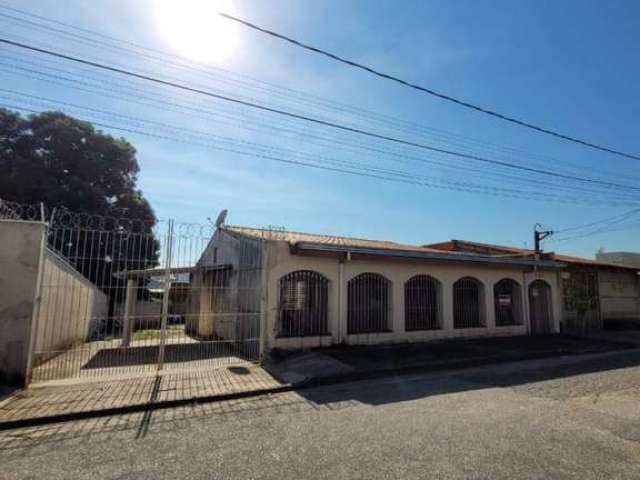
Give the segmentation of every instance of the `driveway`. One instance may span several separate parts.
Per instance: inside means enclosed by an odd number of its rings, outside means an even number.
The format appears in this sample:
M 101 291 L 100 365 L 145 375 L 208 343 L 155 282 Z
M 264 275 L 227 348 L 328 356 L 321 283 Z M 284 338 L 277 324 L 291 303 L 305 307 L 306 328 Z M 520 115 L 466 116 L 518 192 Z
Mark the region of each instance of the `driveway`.
M 628 351 L 584 357 L 571 357 L 502 364 L 454 372 L 422 374 L 350 383 L 302 391 L 238 400 L 4 432 L 0 433 L 0 461 L 3 479 L 51 478 L 164 479 L 302 479 L 442 478 L 453 479 L 567 479 L 640 479 L 640 415 L 639 406 L 640 351 Z

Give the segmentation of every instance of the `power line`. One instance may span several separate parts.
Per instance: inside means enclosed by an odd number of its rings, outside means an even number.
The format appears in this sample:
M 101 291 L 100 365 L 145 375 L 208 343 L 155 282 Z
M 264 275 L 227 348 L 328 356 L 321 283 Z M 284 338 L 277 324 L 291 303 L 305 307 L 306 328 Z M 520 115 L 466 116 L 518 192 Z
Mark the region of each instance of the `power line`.
M 411 160 L 426 164 L 432 164 L 451 169 L 462 169 L 466 174 L 473 172 L 482 175 L 498 176 L 522 182 L 533 182 L 538 187 L 546 185 L 559 190 L 572 190 L 593 195 L 593 200 L 598 199 L 597 195 L 606 195 L 612 200 L 627 202 L 638 201 L 628 197 L 614 197 L 608 192 L 595 191 L 584 188 L 555 184 L 536 179 L 522 178 L 509 175 L 466 167 L 460 167 L 447 163 L 443 163 L 432 160 L 380 149 L 356 143 L 356 147 L 370 151 L 382 153 L 394 156 L 391 160 L 403 163 L 415 163 Z M 103 81 L 100 93 L 108 95 L 110 99 L 122 99 L 128 102 L 132 103 L 160 108 L 164 111 L 172 111 L 185 114 L 185 112 L 170 107 L 175 106 L 179 108 L 198 111 L 214 117 L 219 116 L 218 112 L 214 114 L 207 110 L 190 108 L 171 102 L 154 99 L 145 95 L 145 92 L 133 89 L 126 91 L 127 98 L 120 96 L 117 91 L 105 89 Z M 349 145 L 348 143 L 334 138 L 319 137 L 307 131 L 300 131 L 276 127 L 270 124 L 266 125 L 246 119 L 241 119 L 241 123 L 230 123 L 233 125 L 241 127 L 245 130 L 249 128 L 246 123 L 252 123 L 256 125 L 281 132 L 290 132 L 296 135 L 302 135 L 306 139 L 315 138 L 328 142 L 332 145 L 340 144 Z M 58 101 L 11 90 L 0 89 L 8 93 L 28 97 L 79 108 L 89 108 Z M 95 93 L 97 91 L 74 86 L 74 90 Z M 146 98 L 156 103 L 155 105 L 139 101 Z M 205 119 L 209 118 L 199 115 L 188 114 L 192 117 Z M 220 122 L 229 126 L 229 122 Z M 27 76 L 27 78 L 39 78 L 37 77 Z
M 296 166 L 305 166 L 318 169 L 367 177 L 425 187 L 473 193 L 480 193 L 522 199 L 531 199 L 531 195 L 538 195 L 538 200 L 542 200 L 558 202 L 574 202 L 591 203 L 592 199 L 581 200 L 574 197 L 562 197 L 550 194 L 503 189 L 481 185 L 458 183 L 445 180 L 416 176 L 407 172 L 395 171 L 373 168 L 360 163 L 328 159 L 322 160 L 330 166 L 320 164 L 301 161 L 265 153 L 256 152 L 254 146 L 261 146 L 252 142 L 246 142 L 240 141 L 240 143 L 250 144 L 252 151 L 240 150 L 238 146 L 233 146 L 234 139 L 205 133 L 204 136 L 216 138 L 216 144 L 204 143 L 197 137 L 204 133 L 151 121 L 137 119 L 131 120 L 122 120 L 123 115 L 115 114 L 118 118 L 118 125 L 91 120 L 94 125 L 105 128 L 137 134 L 153 138 L 168 140 L 184 144 L 199 146 L 246 156 L 269 160 Z M 165 131 L 161 134 L 157 133 L 157 129 L 150 131 L 141 127 L 139 123 L 153 123 L 160 126 L 164 126 L 175 136 L 168 136 Z M 39 111 L 28 107 L 4 104 L 5 107 L 38 114 Z M 231 144 L 233 148 L 219 145 L 220 143 Z M 121 126 L 130 124 L 131 128 Z
M 561 229 L 555 229 L 554 232 L 557 233 L 562 233 L 570 231 L 574 231 L 596 226 L 604 223 L 610 226 L 610 225 L 620 223 L 637 214 L 640 213 L 640 209 L 636 208 L 627 212 L 610 217 L 585 224 L 578 225 Z
M 640 187 L 636 187 L 589 178 L 563 174 L 515 164 L 511 163 L 463 153 L 418 143 L 339 124 L 304 115 L 294 113 L 260 104 L 222 95 L 181 84 L 138 73 L 125 69 L 87 60 L 46 49 L 14 41 L 4 38 L 0 38 L 0 42 L 20 48 L 79 63 L 116 73 L 199 94 L 225 101 L 268 112 L 344 131 L 436 152 L 482 162 L 545 175 L 631 190 L 640 190 Z
M 104 88 L 104 84 L 111 84 L 111 82 L 100 80 L 99 91 L 73 86 L 75 90 L 108 95 L 110 99 L 118 98 L 133 103 L 160 108 L 164 111 L 173 111 L 184 114 L 184 109 L 203 113 L 208 116 L 228 118 L 235 118 L 201 108 L 195 108 L 162 99 L 156 99 L 147 95 L 148 92 L 130 87 L 122 91 Z M 312 134 L 308 131 L 300 131 L 277 127 L 270 123 L 266 124 L 242 118 L 240 124 L 231 122 L 231 125 L 240 126 L 244 129 L 250 128 L 246 125 L 250 123 L 256 125 L 260 128 L 265 128 L 297 135 L 301 135 L 308 140 L 312 138 L 328 142 L 332 145 L 338 144 L 352 146 L 349 142 L 342 141 L 338 139 L 322 137 Z M 578 190 L 583 192 L 604 193 L 574 186 L 554 184 L 537 179 L 520 177 L 490 171 L 486 169 L 480 170 L 464 166 L 463 170 L 467 173 L 471 171 L 483 175 L 492 175 L 523 182 L 533 182 L 539 186 L 546 185 L 558 189 Z M 424 163 L 437 165 L 450 169 L 461 169 L 461 167 L 448 163 L 444 163 L 404 154 L 372 147 L 356 142 L 355 147 L 400 158 L 391 160 L 407 163 L 404 159 L 412 160 Z M 53 77 L 77 83 L 94 86 L 88 83 L 55 75 Z M 29 72 L 36 72 L 41 75 L 50 76 L 49 74 L 19 67 L 14 67 L 20 70 L 25 70 Z M 147 99 L 155 103 L 155 105 L 140 101 L 140 99 Z M 187 114 L 196 118 L 209 119 L 199 115 Z M 60 85 L 65 85 L 64 83 L 54 82 L 45 79 L 44 81 Z M 23 95 L 27 94 L 4 89 L 8 92 Z M 41 79 L 41 77 L 35 77 L 28 75 L 22 75 L 27 78 Z M 176 110 L 169 107 L 177 107 L 183 110 Z M 229 121 L 220 123 L 230 125 Z M 120 94 L 124 94 L 128 98 L 123 98 Z
M 530 123 L 456 98 L 399 78 L 329 52 L 325 50 L 306 44 L 292 38 L 223 12 L 218 12 L 221 17 L 228 19 L 260 32 L 285 41 L 302 48 L 327 57 L 331 59 L 362 70 L 387 80 L 395 82 L 407 87 L 423 92 L 441 99 L 491 116 L 514 124 L 581 145 L 618 156 L 635 160 L 640 160 L 640 156 L 620 151 L 609 147 L 603 146 Z
M 417 124 L 385 115 L 355 107 L 294 90 L 223 69 L 215 68 L 227 74 L 248 79 L 252 82 L 267 85 L 274 88 L 253 85 L 244 81 L 222 76 L 223 82 L 232 83 L 268 92 L 286 98 L 291 98 L 291 94 L 283 93 L 282 90 L 295 94 L 293 102 L 310 103 L 321 107 L 348 113 L 378 123 L 383 123 L 386 127 L 390 126 L 407 134 L 407 129 L 412 130 L 428 131 L 430 135 L 436 135 L 463 139 L 463 142 L 470 142 L 508 151 L 532 155 L 517 148 L 502 146 Z M 150 59 L 179 68 L 192 70 L 219 79 L 220 75 L 211 73 L 212 67 L 199 64 L 192 62 L 165 52 L 120 39 L 37 15 L 18 9 L 0 5 L 1 8 L 78 31 L 84 32 L 113 41 L 133 46 L 138 49 L 159 54 L 165 57 L 176 58 L 181 61 L 177 62 L 141 53 L 133 49 L 114 45 L 85 36 L 76 34 L 36 22 L 4 14 L 0 16 L 19 24 L 25 23 L 35 28 L 57 35 L 70 36 L 77 42 L 96 45 L 101 48 L 106 48 L 129 52 Z M 546 157 L 550 160 L 557 163 L 557 159 Z M 304 96 L 313 98 L 313 100 L 305 99 Z

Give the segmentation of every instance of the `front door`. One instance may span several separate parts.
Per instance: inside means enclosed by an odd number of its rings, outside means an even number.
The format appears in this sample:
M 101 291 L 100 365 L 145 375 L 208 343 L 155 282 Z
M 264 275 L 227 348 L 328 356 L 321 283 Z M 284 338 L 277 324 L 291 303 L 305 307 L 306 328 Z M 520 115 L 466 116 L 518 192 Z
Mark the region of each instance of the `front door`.
M 544 280 L 536 280 L 529 285 L 529 302 L 531 335 L 543 335 L 553 333 L 552 323 L 553 319 L 552 313 L 551 288 Z

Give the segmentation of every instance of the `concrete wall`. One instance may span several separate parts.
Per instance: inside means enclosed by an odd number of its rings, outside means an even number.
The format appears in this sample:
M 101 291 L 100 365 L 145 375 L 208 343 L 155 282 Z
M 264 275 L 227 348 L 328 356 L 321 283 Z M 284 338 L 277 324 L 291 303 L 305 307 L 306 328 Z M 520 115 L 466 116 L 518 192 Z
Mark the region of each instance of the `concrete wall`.
M 378 260 L 352 260 L 341 263 L 335 258 L 312 256 L 291 255 L 288 243 L 282 242 L 269 242 L 268 255 L 267 341 L 270 348 L 305 348 L 329 345 L 333 343 L 366 344 L 421 341 L 446 338 L 510 335 L 523 335 L 529 331 L 528 285 L 536 279 L 543 279 L 550 285 L 552 293 L 553 331 L 558 333 L 562 307 L 560 291 L 558 287 L 559 275 L 556 271 L 534 271 L 512 268 L 411 261 Z M 311 270 L 321 273 L 329 280 L 328 293 L 329 329 L 332 334 L 325 336 L 286 338 L 277 337 L 279 289 L 279 278 L 294 270 Z M 347 281 L 364 272 L 380 273 L 391 281 L 392 332 L 351 335 L 347 334 Z M 429 274 L 441 283 L 442 301 L 442 328 L 438 330 L 415 331 L 407 332 L 404 326 L 404 283 L 416 274 Z M 472 276 L 484 284 L 486 326 L 482 328 L 453 329 L 453 283 L 465 276 Z M 505 278 L 511 278 L 523 288 L 523 324 L 512 326 L 495 326 L 495 319 L 493 291 L 494 284 Z
M 640 323 L 640 277 L 633 272 L 602 271 L 598 274 L 600 298 L 600 305 L 602 320 L 605 327 L 611 327 L 617 324 Z
M 108 304 L 106 295 L 65 260 L 49 250 L 45 250 L 41 291 L 41 300 L 36 322 L 35 347 L 33 357 L 33 367 L 37 365 L 48 358 L 77 344 L 89 340 L 93 326 L 105 321 L 108 315 Z
M 186 317 L 187 331 L 191 334 L 203 338 L 215 337 L 226 340 L 257 339 L 259 332 L 262 259 L 261 241 L 234 235 L 218 229 L 200 258 L 192 275 L 189 308 L 189 313 Z M 216 271 L 210 267 L 228 265 L 230 270 Z
M 0 380 L 20 384 L 24 383 L 28 368 L 34 306 L 38 279 L 40 259 L 43 247 L 45 228 L 43 223 L 0 220 Z

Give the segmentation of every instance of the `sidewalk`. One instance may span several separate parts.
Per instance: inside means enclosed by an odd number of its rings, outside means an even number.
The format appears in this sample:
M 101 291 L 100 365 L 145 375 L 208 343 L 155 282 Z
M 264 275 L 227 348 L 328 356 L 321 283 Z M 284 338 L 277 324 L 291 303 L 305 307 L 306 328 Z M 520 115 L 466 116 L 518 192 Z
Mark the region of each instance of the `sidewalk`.
M 553 335 L 537 337 L 526 336 L 470 339 L 451 339 L 434 342 L 363 346 L 338 346 L 297 353 L 282 358 L 269 367 L 271 371 L 293 373 L 308 378 L 308 382 L 316 385 L 352 379 L 370 378 L 387 375 L 391 373 L 411 373 L 466 368 L 473 366 L 533 359 L 599 353 L 623 350 L 640 346 L 631 342 L 614 341 L 594 337 L 582 338 L 564 335 Z
M 0 430 L 26 426 L 186 405 L 195 402 L 208 402 L 275 393 L 317 386 L 399 374 L 460 369 L 490 364 L 536 359 L 623 351 L 638 346 L 632 344 L 556 335 L 547 337 L 519 337 L 491 338 L 396 345 L 360 346 L 339 346 L 294 354 L 267 362 L 264 366 L 248 365 L 187 372 L 167 372 L 163 374 L 116 381 L 88 381 L 78 384 L 39 386 L 7 393 L 0 400 Z
M 0 429 L 14 428 L 18 426 L 68 420 L 93 416 L 145 410 L 161 406 L 166 407 L 187 404 L 198 400 L 208 401 L 291 389 L 291 384 L 277 379 L 260 366 L 251 366 L 219 368 L 218 369 L 148 376 L 116 381 L 86 382 L 79 384 L 37 386 L 22 390 L 17 390 L 0 400 Z

